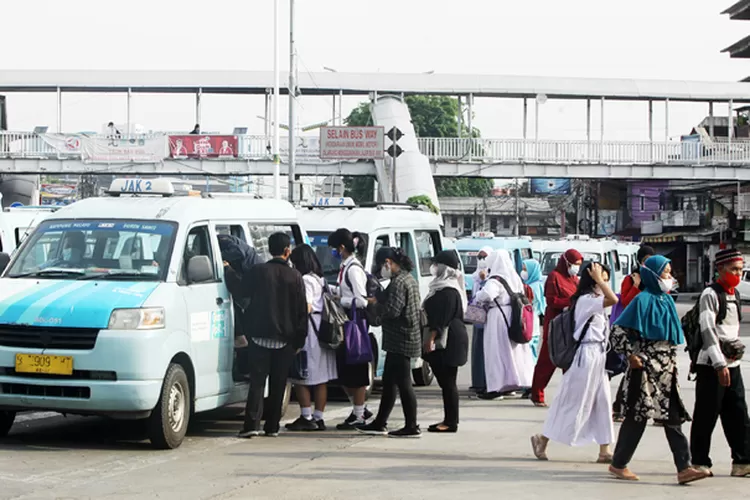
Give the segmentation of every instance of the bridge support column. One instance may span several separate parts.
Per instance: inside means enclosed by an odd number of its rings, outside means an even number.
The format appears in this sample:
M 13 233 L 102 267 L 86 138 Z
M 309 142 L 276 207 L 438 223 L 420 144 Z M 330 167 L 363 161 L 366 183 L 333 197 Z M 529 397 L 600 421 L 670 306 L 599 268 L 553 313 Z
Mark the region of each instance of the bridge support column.
M 587 161 L 591 161 L 591 99 L 587 97 L 586 102 L 586 123 L 587 145 Z
M 731 146 L 734 134 L 733 106 L 733 101 L 731 98 L 728 103 L 728 144 Z
M 665 101 L 665 142 L 668 143 L 669 141 L 669 99 L 668 97 Z
M 202 88 L 199 88 L 197 93 L 196 94 L 196 98 L 195 119 L 196 117 L 195 123 L 200 125 L 201 121 L 201 106 Z
M 131 127 L 131 107 L 132 89 L 129 87 L 127 91 L 127 97 L 126 114 L 127 130 L 127 134 L 130 135 Z
M 60 87 L 57 87 L 56 93 L 57 93 L 57 131 L 58 133 L 62 133 L 62 93 Z
M 651 162 L 653 162 L 654 154 L 654 138 L 653 131 L 654 133 L 653 126 L 653 101 L 649 99 L 648 104 L 648 126 L 650 147 L 649 158 Z
M 709 102 L 709 134 L 712 139 L 713 139 L 715 134 L 714 115 L 714 110 L 713 101 Z
M 458 105 L 458 138 L 462 137 L 463 120 L 463 116 L 462 97 L 460 96 L 457 97 Z
M 601 97 L 600 122 L 600 161 L 602 161 L 604 157 L 604 139 L 605 121 L 604 123 L 605 117 L 605 98 Z

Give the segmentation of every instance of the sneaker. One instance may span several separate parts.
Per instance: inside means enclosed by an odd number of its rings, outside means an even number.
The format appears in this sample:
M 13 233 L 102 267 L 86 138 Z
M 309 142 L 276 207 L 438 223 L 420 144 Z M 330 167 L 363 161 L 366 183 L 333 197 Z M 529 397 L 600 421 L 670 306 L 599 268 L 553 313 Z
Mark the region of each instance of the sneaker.
M 404 428 L 394 431 L 388 432 L 388 437 L 395 438 L 421 438 L 421 431 L 418 425 L 416 428 Z
M 366 419 L 359 419 L 352 413 L 345 421 L 337 425 L 336 428 L 338 430 L 355 430 L 355 426 L 362 425 L 366 424 Z M 365 411 L 365 416 L 367 413 Z
M 388 430 L 385 425 L 381 425 L 375 422 L 358 426 L 355 427 L 358 432 L 369 435 L 384 435 L 388 434 Z
M 253 437 L 257 437 L 261 435 L 261 431 L 259 430 L 242 430 L 238 433 L 237 438 L 249 439 Z
M 731 471 L 730 475 L 733 477 L 750 477 L 750 464 L 734 464 Z
M 486 392 L 481 394 L 477 394 L 477 398 L 484 400 L 493 400 L 500 401 L 504 399 L 503 395 L 497 392 Z
M 327 429 L 324 421 L 323 419 L 315 421 L 315 422 L 317 426 L 317 430 L 320 431 L 326 431 Z
M 688 467 L 688 468 L 678 473 L 677 477 L 679 485 L 683 485 L 710 477 L 708 473 L 697 469 L 692 467 Z
M 367 408 L 365 408 L 364 411 L 363 417 L 366 421 L 370 419 L 374 416 L 372 412 Z
M 309 420 L 301 416 L 293 422 L 285 425 L 285 428 L 288 430 L 297 432 L 302 431 L 317 431 L 318 427 L 317 423 L 310 419 Z
M 705 473 L 708 474 L 708 477 L 714 477 L 714 475 L 710 467 L 706 466 L 698 466 L 694 465 L 693 468 L 697 470 Z
M 279 436 L 279 432 L 277 431 L 265 431 L 265 437 L 275 438 Z

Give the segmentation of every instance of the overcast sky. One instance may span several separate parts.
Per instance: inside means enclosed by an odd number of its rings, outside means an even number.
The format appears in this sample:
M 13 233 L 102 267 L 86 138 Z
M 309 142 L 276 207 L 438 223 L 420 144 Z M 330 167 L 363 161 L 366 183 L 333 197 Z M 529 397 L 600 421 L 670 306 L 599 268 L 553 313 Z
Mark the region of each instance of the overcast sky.
M 732 21 L 719 13 L 734 0 L 631 0 L 623 3 L 610 0 L 465 0 L 458 2 L 427 0 L 381 0 L 377 2 L 330 0 L 297 0 L 297 42 L 301 71 L 321 71 L 324 65 L 342 72 L 418 72 L 632 78 L 723 81 L 736 81 L 750 74 L 750 61 L 733 60 L 719 51 L 750 33 L 750 22 Z M 121 3 L 97 0 L 4 0 L 0 16 L 4 46 L 0 69 L 219 69 L 270 70 L 273 66 L 273 1 L 129 0 Z M 107 121 L 126 122 L 124 96 L 70 94 L 63 99 L 63 131 L 99 130 Z M 263 97 L 204 96 L 202 129 L 229 132 L 235 126 L 250 126 L 250 133 L 262 133 Z M 194 99 L 190 96 L 134 96 L 132 119 L 148 129 L 189 130 L 194 122 Z M 521 101 L 476 99 L 474 122 L 484 137 L 521 137 Z M 541 138 L 572 139 L 585 138 L 585 103 L 550 101 L 541 107 L 540 132 Z M 9 95 L 9 128 L 22 131 L 44 123 L 55 129 L 55 96 L 18 94 Z M 608 103 L 605 110 L 605 138 L 613 140 L 647 140 L 646 104 Z M 673 103 L 670 107 L 670 136 L 677 139 L 707 114 L 707 105 Z M 301 98 L 300 125 L 328 120 L 332 113 L 330 99 Z M 288 0 L 280 0 L 282 21 L 282 68 L 288 68 Z M 664 138 L 664 106 L 659 102 L 655 107 L 656 138 Z M 345 99 L 345 113 L 358 103 L 358 98 Z M 599 110 L 595 103 L 593 128 L 599 130 Z M 716 106 L 716 112 L 726 113 L 726 107 Z M 530 134 L 535 129 L 530 112 Z

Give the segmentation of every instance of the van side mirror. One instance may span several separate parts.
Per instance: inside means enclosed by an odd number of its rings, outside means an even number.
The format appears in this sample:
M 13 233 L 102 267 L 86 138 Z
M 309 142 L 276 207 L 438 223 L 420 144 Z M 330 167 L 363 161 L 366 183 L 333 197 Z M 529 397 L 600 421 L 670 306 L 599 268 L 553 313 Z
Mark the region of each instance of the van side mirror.
M 10 259 L 10 255 L 4 252 L 0 252 L 0 274 L 2 274 L 5 270 L 9 263 Z
M 208 256 L 202 255 L 198 255 L 190 258 L 188 262 L 187 271 L 187 276 L 188 284 L 201 283 L 209 282 L 214 280 L 214 271 L 213 266 Z

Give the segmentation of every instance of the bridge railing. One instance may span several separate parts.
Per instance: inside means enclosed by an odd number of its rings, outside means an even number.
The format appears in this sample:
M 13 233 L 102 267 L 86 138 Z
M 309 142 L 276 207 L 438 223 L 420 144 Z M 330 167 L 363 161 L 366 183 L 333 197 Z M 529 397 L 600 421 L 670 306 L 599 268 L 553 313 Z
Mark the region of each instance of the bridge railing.
M 418 138 L 419 150 L 432 160 L 445 162 L 577 164 L 642 165 L 675 164 L 739 164 L 750 165 L 750 141 L 722 142 L 666 142 L 584 141 L 460 138 Z M 87 159 L 82 156 L 83 144 L 92 144 L 91 148 L 97 148 L 97 156 L 91 162 L 107 162 L 107 147 L 116 148 L 117 161 L 127 160 L 132 153 L 135 162 L 159 162 L 171 157 L 231 160 L 272 160 L 269 137 L 255 135 L 171 136 L 159 133 L 112 137 L 104 135 L 78 134 L 37 134 L 30 132 L 0 131 L 0 158 L 67 159 Z M 211 137 L 217 149 L 228 138 L 231 146 L 230 153 L 219 154 L 216 149 L 206 154 L 194 154 L 192 147 L 186 147 L 183 154 L 176 154 L 175 141 L 199 137 Z M 319 137 L 300 137 L 296 151 L 297 160 L 302 164 L 331 163 L 319 158 Z M 287 139 L 282 138 L 280 156 L 285 163 L 288 157 Z

